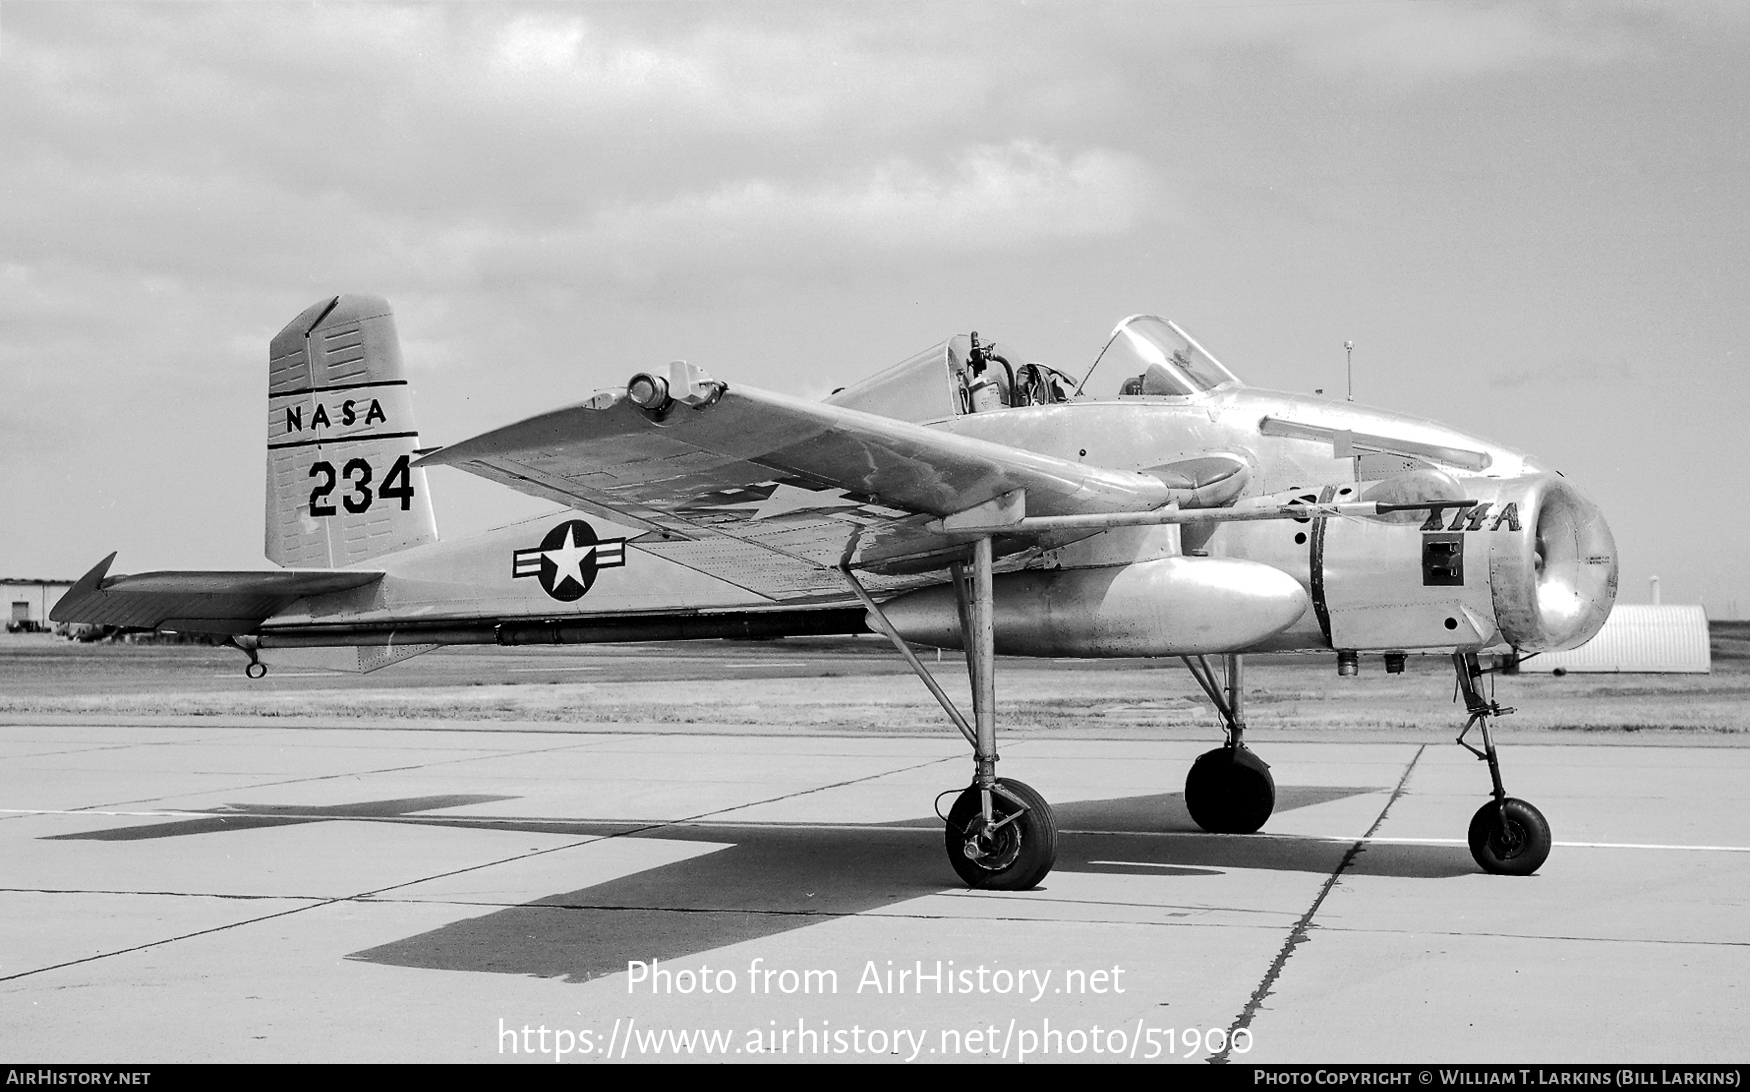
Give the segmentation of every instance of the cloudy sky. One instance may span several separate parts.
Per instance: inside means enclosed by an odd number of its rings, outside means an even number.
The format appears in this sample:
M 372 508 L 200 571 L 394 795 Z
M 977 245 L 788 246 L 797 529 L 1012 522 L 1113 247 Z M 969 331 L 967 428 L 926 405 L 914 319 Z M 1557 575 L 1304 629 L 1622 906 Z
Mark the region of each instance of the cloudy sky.
M 1666 602 L 1703 600 L 1715 616 L 1750 615 L 1750 383 L 1744 329 L 1750 302 L 1750 4 L 1719 2 L 1213 2 L 1201 3 L 738 5 L 31 4 L 0 5 L 0 575 L 74 577 L 115 548 L 118 569 L 266 567 L 260 550 L 266 341 L 306 305 L 334 291 L 376 291 L 395 304 L 426 444 L 452 442 L 682 356 L 729 380 L 819 396 L 954 333 L 974 329 L 1062 367 L 1086 366 L 1116 319 L 1141 310 L 1172 316 L 1253 386 L 1341 392 L 1344 339 L 1354 339 L 1357 400 L 1441 420 L 1542 456 L 1603 504 L 1624 555 L 1624 602 L 1645 601 L 1647 576 L 1661 575 Z M 441 531 L 464 534 L 548 507 L 447 469 L 432 474 Z

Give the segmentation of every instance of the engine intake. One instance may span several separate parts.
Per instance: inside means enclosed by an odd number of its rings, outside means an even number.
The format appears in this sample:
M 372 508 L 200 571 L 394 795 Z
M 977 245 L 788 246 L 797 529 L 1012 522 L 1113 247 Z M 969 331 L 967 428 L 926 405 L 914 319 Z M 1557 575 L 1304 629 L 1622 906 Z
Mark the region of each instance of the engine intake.
M 1545 652 L 1574 648 L 1590 639 L 1602 626 L 1614 602 L 1618 581 L 1618 563 L 1613 537 L 1597 506 L 1565 480 L 1549 474 L 1503 482 L 1497 509 L 1516 504 L 1520 533 L 1491 536 L 1489 561 L 1494 610 L 1502 635 L 1521 652 Z

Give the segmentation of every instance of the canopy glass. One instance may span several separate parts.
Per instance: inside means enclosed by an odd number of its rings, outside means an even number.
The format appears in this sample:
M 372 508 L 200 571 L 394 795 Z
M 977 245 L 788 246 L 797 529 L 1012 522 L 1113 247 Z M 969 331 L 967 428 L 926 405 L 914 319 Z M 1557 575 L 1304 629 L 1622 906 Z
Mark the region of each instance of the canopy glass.
M 1089 394 L 1088 382 L 1101 367 L 1102 388 L 1116 385 L 1118 395 L 1186 396 L 1228 385 L 1238 385 L 1240 381 L 1173 322 L 1151 315 L 1135 315 L 1118 324 L 1108 342 L 1078 389 Z

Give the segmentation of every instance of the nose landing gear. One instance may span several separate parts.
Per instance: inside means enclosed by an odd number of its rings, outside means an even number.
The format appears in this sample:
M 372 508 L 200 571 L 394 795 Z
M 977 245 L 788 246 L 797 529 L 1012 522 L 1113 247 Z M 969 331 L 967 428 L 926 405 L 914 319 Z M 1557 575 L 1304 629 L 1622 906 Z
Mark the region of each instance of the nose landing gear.
M 1548 822 L 1532 804 L 1505 794 L 1489 719 L 1514 712 L 1483 696 L 1479 684 L 1483 672 L 1475 653 L 1454 653 L 1453 659 L 1461 692 L 1465 698 L 1468 720 L 1457 741 L 1480 760 L 1487 761 L 1491 775 L 1493 800 L 1476 811 L 1469 826 L 1468 841 L 1474 859 L 1486 872 L 1503 875 L 1531 875 L 1546 861 L 1553 843 Z M 1474 726 L 1479 729 L 1484 747 L 1479 750 L 1464 739 Z
M 1527 875 L 1533 872 L 1546 860 L 1552 844 L 1550 830 L 1544 817 L 1534 806 L 1516 798 L 1505 798 L 1482 806 L 1474 815 L 1469 827 L 1468 840 L 1473 856 L 1485 871 L 1505 875 Z

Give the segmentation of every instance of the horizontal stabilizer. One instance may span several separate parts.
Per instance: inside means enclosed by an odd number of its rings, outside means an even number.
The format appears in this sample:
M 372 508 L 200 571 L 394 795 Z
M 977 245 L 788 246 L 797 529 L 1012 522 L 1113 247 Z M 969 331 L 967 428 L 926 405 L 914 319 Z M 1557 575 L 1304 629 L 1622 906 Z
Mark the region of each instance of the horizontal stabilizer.
M 264 620 L 301 598 L 358 588 L 382 579 L 381 571 L 332 571 L 310 570 L 247 572 L 205 571 L 170 571 L 106 577 L 115 556 L 113 552 L 83 577 L 60 599 L 49 615 L 54 622 L 225 634 L 250 633 Z

